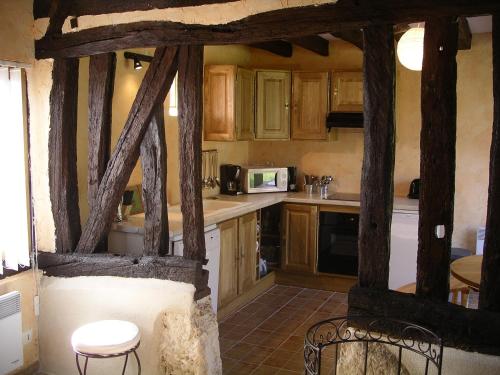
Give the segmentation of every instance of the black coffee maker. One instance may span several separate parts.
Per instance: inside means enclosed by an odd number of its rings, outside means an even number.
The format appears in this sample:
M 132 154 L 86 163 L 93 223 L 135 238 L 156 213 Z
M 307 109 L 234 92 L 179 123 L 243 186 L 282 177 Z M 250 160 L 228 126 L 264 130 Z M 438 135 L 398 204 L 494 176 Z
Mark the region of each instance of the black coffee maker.
M 237 165 L 228 164 L 224 164 L 220 166 L 220 182 L 221 180 L 220 190 L 221 194 L 232 195 L 242 194 L 241 173 L 241 166 Z
M 296 181 L 297 179 L 297 167 L 293 166 L 289 166 L 288 169 L 288 187 L 287 191 L 291 192 L 295 192 L 298 190 L 297 187 Z

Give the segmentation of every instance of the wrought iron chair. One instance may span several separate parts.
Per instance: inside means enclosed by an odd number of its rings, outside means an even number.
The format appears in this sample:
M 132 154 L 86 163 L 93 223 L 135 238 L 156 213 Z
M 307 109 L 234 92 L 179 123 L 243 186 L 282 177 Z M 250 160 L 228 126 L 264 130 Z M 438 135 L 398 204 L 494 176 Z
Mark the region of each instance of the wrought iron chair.
M 362 316 L 345 316 L 322 321 L 312 326 L 308 331 L 305 338 L 304 351 L 305 373 L 308 375 L 337 374 L 339 358 L 346 345 L 358 343 L 358 353 L 364 363 L 358 364 L 365 369 L 361 372 L 366 375 L 369 365 L 369 353 L 377 348 L 380 350 L 382 346 L 385 353 L 395 359 L 394 363 L 397 368 L 396 374 L 401 374 L 403 370 L 402 360 L 404 351 L 416 353 L 418 358 L 425 362 L 425 374 L 429 374 L 429 366 L 435 366 L 435 373 L 441 375 L 443 349 L 442 340 L 433 332 L 425 328 L 409 322 L 384 317 Z M 325 356 L 324 351 L 328 349 L 334 351 L 333 355 Z

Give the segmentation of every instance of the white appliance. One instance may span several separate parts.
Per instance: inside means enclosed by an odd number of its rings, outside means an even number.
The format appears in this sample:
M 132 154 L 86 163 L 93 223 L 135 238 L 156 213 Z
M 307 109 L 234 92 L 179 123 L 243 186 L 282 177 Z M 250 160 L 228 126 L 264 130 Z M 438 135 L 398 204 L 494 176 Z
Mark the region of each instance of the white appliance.
M 288 188 L 288 168 L 260 167 L 242 167 L 242 175 L 241 180 L 244 193 L 257 193 L 280 192 L 286 192 Z
M 23 365 L 22 327 L 20 297 L 20 293 L 15 291 L 0 296 L 0 375 L 9 373 Z
M 418 211 L 394 210 L 392 218 L 391 239 L 391 251 L 389 267 L 389 288 L 395 290 L 404 285 L 416 282 L 418 242 L 418 227 L 419 215 Z
M 208 285 L 211 290 L 211 300 L 213 311 L 217 313 L 218 292 L 219 274 L 220 248 L 220 230 L 214 225 L 205 227 L 205 234 L 206 256 L 208 263 L 203 268 L 209 271 L 209 276 Z M 172 250 L 172 254 L 178 256 L 183 256 L 183 247 L 182 236 L 178 236 L 173 239 Z
M 483 251 L 485 236 L 485 227 L 478 227 L 476 237 L 476 255 L 483 255 Z

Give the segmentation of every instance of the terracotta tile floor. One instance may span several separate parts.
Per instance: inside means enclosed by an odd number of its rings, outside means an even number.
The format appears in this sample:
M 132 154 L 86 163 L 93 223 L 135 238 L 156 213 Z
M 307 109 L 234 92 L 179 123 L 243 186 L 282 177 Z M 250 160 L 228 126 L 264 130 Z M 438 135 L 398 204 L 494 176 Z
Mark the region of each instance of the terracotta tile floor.
M 221 353 L 224 375 L 232 375 L 303 374 L 303 345 L 305 333 L 310 326 L 319 321 L 335 316 L 345 315 L 347 311 L 347 295 L 343 293 L 337 293 L 318 290 L 276 285 L 230 316 L 219 323 Z

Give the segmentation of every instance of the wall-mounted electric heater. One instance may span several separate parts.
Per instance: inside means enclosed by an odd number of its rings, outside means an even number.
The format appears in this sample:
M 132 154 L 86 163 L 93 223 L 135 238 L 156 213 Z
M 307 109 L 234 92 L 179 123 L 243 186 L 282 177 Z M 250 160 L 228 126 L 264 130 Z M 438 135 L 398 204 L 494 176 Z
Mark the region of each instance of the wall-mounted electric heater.
M 0 375 L 6 374 L 22 366 L 23 364 L 22 327 L 20 293 L 15 291 L 0 296 Z

